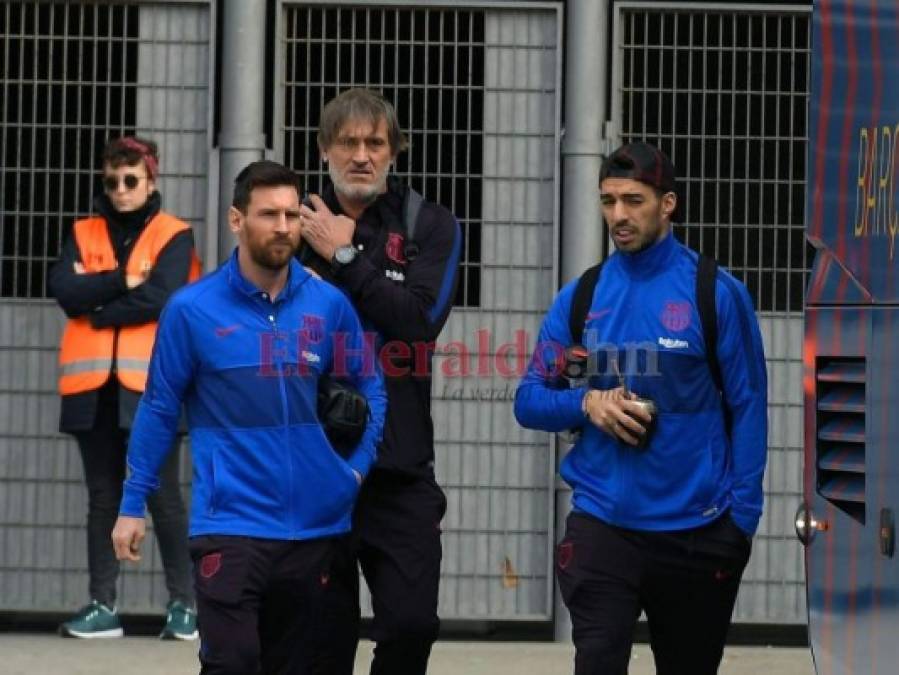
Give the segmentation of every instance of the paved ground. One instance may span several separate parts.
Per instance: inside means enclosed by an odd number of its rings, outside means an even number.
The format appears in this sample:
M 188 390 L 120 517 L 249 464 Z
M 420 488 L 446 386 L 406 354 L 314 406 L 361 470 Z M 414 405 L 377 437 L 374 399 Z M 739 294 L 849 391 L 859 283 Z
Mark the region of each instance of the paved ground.
M 164 643 L 150 637 L 132 637 L 115 640 L 73 640 L 45 634 L 8 633 L 0 636 L 0 671 L 5 675 L 187 675 L 199 672 L 196 657 L 197 643 Z M 428 675 L 571 675 L 573 650 L 570 645 L 528 642 L 441 642 L 436 645 Z M 720 675 L 815 675 L 808 649 L 752 647 L 734 647 L 726 649 Z M 655 672 L 648 646 L 640 645 L 635 648 L 629 675 L 651 675 Z M 357 658 L 356 675 L 366 674 L 371 652 L 371 643 L 362 642 Z

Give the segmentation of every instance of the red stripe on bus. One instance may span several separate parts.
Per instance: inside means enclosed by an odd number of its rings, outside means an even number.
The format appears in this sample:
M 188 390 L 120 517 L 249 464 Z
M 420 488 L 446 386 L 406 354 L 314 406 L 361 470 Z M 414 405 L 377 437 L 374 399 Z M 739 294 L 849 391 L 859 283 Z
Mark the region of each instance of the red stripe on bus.
M 848 67 L 847 74 L 847 89 L 843 98 L 845 102 L 839 160 L 839 185 L 837 199 L 838 222 L 837 227 L 837 251 L 838 259 L 843 265 L 847 265 L 846 255 L 848 182 L 849 178 L 849 161 L 855 129 L 855 101 L 858 85 L 858 60 L 856 48 L 856 22 L 853 16 L 851 0 L 845 0 L 845 29 Z M 848 281 L 847 274 L 840 277 L 837 293 L 837 302 L 844 301 Z
M 879 440 L 876 510 L 872 513 L 877 519 L 877 526 L 879 530 L 880 509 L 886 505 L 885 478 L 887 474 L 889 455 L 887 451 L 887 441 L 890 429 L 890 415 L 888 409 L 878 411 L 881 416 L 881 432 Z M 893 325 L 899 309 L 895 309 L 890 312 L 884 312 L 884 344 L 886 348 L 884 352 L 884 361 L 878 369 L 882 379 L 881 395 L 880 400 L 885 403 L 889 400 L 890 384 L 896 382 L 890 377 L 884 374 L 893 372 L 894 356 L 896 349 L 896 343 L 893 339 Z M 879 554 L 879 550 L 875 550 L 875 563 L 872 605 L 873 609 L 870 651 L 872 658 L 871 673 L 877 673 L 877 646 L 879 642 L 880 612 L 880 591 L 883 580 L 883 556 Z
M 871 110 L 870 126 L 875 130 L 875 134 L 880 134 L 880 126 L 879 121 L 883 93 L 882 64 L 877 16 L 878 4 L 877 0 L 871 0 L 871 13 L 869 21 L 871 41 L 871 56 L 874 75 L 873 80 L 874 89 Z M 866 291 L 871 291 L 871 274 L 870 263 L 871 237 L 863 237 L 861 263 L 857 273 Z M 872 172 L 871 179 L 878 182 L 873 184 L 876 188 L 879 199 L 879 167 L 874 166 L 874 154 L 872 151 Z M 875 207 L 875 219 L 877 211 Z
M 809 187 L 812 191 L 812 213 L 814 220 L 811 230 L 817 238 L 821 239 L 823 226 L 823 199 L 825 190 L 826 162 L 827 158 L 829 114 L 831 102 L 833 74 L 834 54 L 830 2 L 826 0 L 821 0 L 819 5 L 821 14 L 823 64 L 823 68 L 821 81 L 822 89 L 819 101 L 817 135 L 815 142 L 815 183 Z

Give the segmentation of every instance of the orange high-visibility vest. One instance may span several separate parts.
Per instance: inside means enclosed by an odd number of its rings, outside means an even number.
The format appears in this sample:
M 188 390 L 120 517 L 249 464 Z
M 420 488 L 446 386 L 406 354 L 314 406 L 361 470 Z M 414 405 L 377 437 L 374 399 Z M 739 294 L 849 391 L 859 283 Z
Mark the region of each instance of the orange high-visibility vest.
M 59 391 L 63 396 L 99 389 L 108 380 L 114 361 L 119 382 L 130 390 L 141 392 L 145 389 L 150 358 L 157 328 L 157 322 L 118 327 L 94 328 L 86 315 L 68 320 L 62 338 L 59 357 Z M 189 228 L 188 224 L 167 213 L 158 212 L 141 232 L 130 254 L 125 272 L 127 276 L 147 277 L 155 265 L 159 254 L 175 235 Z M 119 267 L 107 228 L 107 221 L 100 216 L 75 221 L 73 233 L 85 274 L 115 270 Z M 200 261 L 193 250 L 188 281 L 193 281 L 200 277 Z

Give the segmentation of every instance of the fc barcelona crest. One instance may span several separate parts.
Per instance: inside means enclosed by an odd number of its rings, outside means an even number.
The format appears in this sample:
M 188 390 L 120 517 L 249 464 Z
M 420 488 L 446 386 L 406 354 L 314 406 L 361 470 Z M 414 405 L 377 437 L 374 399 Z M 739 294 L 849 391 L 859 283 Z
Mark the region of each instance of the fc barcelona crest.
M 324 339 L 325 325 L 324 318 L 316 315 L 304 314 L 302 324 L 300 331 L 303 336 L 306 343 L 311 344 L 319 343 Z
M 677 332 L 682 331 L 689 327 L 691 322 L 691 307 L 689 302 L 676 302 L 670 301 L 665 303 L 660 319 L 664 327 L 673 332 Z
M 398 233 L 392 232 L 388 234 L 385 250 L 388 259 L 397 264 L 404 265 L 407 263 L 404 253 L 404 239 L 402 235 Z

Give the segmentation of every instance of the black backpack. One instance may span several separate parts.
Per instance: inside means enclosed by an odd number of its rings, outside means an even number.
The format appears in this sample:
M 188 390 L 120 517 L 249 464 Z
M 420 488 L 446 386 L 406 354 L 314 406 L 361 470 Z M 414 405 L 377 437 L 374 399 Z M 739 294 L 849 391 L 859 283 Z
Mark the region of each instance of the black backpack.
M 717 354 L 717 313 L 715 299 L 715 294 L 718 266 L 716 260 L 699 253 L 696 280 L 696 298 L 706 349 L 706 359 L 711 376 L 725 404 L 724 409 L 726 427 L 729 434 L 731 417 L 724 398 L 723 380 Z M 574 346 L 582 343 L 585 324 L 596 286 L 600 276 L 603 263 L 601 262 L 583 272 L 577 283 L 569 316 L 569 326 Z

